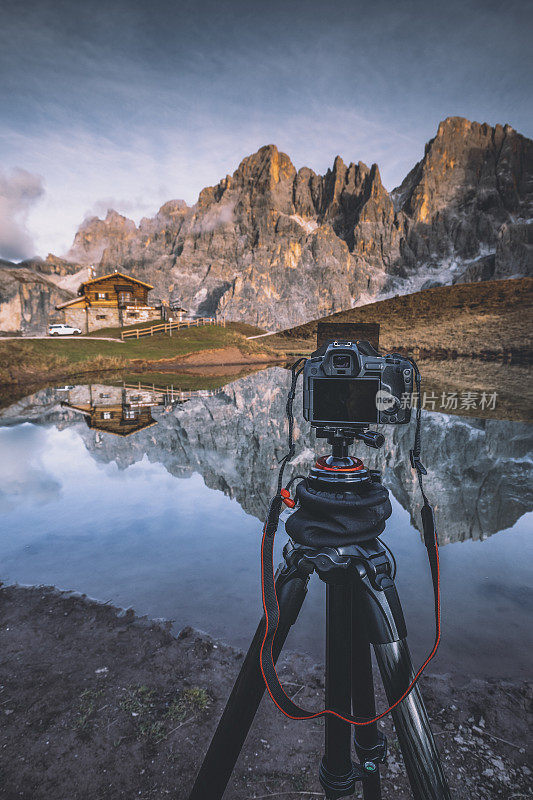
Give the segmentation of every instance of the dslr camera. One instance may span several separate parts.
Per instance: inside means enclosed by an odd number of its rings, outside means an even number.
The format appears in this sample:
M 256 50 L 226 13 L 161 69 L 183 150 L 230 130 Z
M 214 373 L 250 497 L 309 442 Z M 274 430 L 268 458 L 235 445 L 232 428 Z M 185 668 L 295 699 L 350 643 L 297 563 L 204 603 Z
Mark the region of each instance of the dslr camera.
M 327 430 L 337 428 L 360 428 L 369 424 L 404 424 L 410 422 L 411 412 L 409 407 L 402 407 L 401 398 L 404 393 L 413 393 L 414 371 L 411 363 L 400 355 L 392 354 L 380 356 L 368 341 L 333 341 L 319 347 L 307 361 L 304 368 L 303 407 L 304 418 L 314 427 Z

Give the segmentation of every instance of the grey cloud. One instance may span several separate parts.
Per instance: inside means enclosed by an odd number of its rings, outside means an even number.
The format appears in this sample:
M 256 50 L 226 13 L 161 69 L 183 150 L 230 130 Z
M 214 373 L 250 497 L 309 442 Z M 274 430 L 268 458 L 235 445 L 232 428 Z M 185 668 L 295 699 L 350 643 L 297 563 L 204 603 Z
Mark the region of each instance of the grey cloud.
M 43 457 L 46 451 L 46 431 L 35 426 L 25 425 L 12 428 L 3 428 L 0 437 L 0 507 L 4 513 L 11 510 L 19 505 L 22 498 L 33 503 L 44 504 L 57 499 L 61 491 L 61 485 L 49 471 L 43 462 Z
M 18 260 L 34 255 L 33 241 L 27 226 L 28 213 L 37 200 L 44 195 L 44 189 L 42 177 L 20 168 L 15 168 L 8 173 L 0 173 L 0 255 L 7 259 Z
M 215 206 L 209 210 L 204 219 L 195 221 L 193 227 L 194 233 L 206 233 L 211 232 L 222 226 L 233 222 L 235 205 L 233 201 L 230 203 L 226 203 L 220 206 Z

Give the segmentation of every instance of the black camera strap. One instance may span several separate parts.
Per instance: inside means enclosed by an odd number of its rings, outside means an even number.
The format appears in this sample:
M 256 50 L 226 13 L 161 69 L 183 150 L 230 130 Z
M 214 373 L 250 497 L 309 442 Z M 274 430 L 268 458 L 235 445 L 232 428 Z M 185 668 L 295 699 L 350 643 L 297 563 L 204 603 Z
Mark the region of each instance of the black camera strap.
M 424 540 L 428 555 L 433 586 L 435 618 L 435 640 L 432 650 L 401 696 L 385 710 L 371 719 L 344 715 L 332 709 L 324 709 L 318 712 L 308 711 L 295 704 L 283 689 L 275 668 L 272 648 L 279 622 L 280 613 L 275 583 L 274 558 L 274 543 L 283 502 L 281 491 L 283 487 L 283 473 L 286 465 L 294 456 L 293 430 L 294 424 L 292 409 L 298 376 L 303 370 L 303 363 L 306 359 L 301 358 L 292 366 L 291 386 L 287 401 L 287 408 L 289 450 L 281 461 L 276 495 L 271 501 L 263 531 L 261 550 L 262 596 L 265 618 L 265 631 L 260 653 L 260 666 L 267 689 L 275 705 L 289 718 L 299 720 L 310 719 L 330 714 L 355 726 L 364 726 L 374 723 L 387 715 L 407 697 L 436 652 L 440 641 L 441 629 L 439 555 L 433 509 L 423 490 L 423 476 L 428 473 L 420 461 L 421 441 L 421 377 L 416 363 L 408 358 L 414 369 L 417 389 L 417 406 L 415 440 L 410 455 L 411 466 L 415 469 L 423 500 L 421 512 Z

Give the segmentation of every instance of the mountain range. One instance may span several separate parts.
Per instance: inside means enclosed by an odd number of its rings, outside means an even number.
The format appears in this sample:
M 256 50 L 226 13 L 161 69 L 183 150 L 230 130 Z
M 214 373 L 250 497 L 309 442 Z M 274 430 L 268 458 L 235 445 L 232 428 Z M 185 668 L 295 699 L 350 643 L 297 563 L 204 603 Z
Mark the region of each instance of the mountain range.
M 175 199 L 164 204 L 154 217 L 135 222 L 110 209 L 104 219 L 93 217 L 83 221 L 65 258 L 50 255 L 44 260 L 35 259 L 18 266 L 44 275 L 63 291 L 78 270 L 94 265 L 97 275 L 118 269 L 155 285 L 154 296 L 184 305 L 189 312 L 251 322 L 268 329 L 280 329 L 375 300 L 438 285 L 526 275 L 533 273 L 533 142 L 507 125 L 491 126 L 452 116 L 440 123 L 435 137 L 427 143 L 423 157 L 390 194 L 383 186 L 377 164 L 345 163 L 338 155 L 324 176 L 306 167 L 296 170 L 289 157 L 270 144 L 244 159 L 232 175 L 227 175 L 215 186 L 203 188 L 194 207 Z

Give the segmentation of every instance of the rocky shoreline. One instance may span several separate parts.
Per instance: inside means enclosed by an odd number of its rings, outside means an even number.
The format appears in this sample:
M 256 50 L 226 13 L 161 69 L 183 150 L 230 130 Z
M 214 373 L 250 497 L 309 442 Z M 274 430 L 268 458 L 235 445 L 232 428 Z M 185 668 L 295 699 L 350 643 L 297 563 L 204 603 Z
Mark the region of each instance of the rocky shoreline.
M 85 596 L 48 587 L 3 586 L 0 590 L 0 796 L 4 800 L 117 800 L 121 798 L 186 798 L 244 654 L 189 627 L 174 637 L 168 622 L 137 617 L 132 609 L 124 611 Z M 526 764 L 526 737 L 531 686 L 467 676 L 431 675 L 422 679 L 423 691 L 454 800 L 518 799 L 531 796 L 531 774 Z M 323 722 L 296 723 L 282 717 L 270 702 L 263 702 L 224 800 L 322 797 L 316 773 L 322 752 Z M 322 668 L 306 656 L 290 653 L 282 658 L 280 672 L 282 679 L 304 705 L 321 707 L 323 685 Z M 389 738 L 389 759 L 382 771 L 384 799 L 407 800 L 410 794 L 395 736 L 388 718 L 383 727 Z M 378 706 L 384 707 L 383 693 L 378 691 Z

